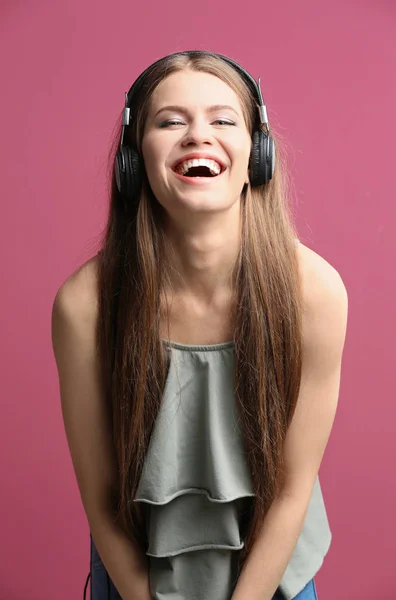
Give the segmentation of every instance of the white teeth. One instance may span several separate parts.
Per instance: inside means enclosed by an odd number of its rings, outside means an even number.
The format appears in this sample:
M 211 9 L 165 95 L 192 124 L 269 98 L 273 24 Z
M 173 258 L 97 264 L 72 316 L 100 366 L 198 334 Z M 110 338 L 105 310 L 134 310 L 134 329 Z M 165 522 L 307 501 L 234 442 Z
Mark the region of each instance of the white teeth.
M 182 175 L 188 172 L 191 167 L 195 167 L 204 166 L 208 167 L 212 174 L 212 175 L 216 175 L 220 174 L 221 170 L 221 166 L 215 161 L 211 159 L 199 158 L 185 161 L 179 164 L 176 168 L 176 172 Z

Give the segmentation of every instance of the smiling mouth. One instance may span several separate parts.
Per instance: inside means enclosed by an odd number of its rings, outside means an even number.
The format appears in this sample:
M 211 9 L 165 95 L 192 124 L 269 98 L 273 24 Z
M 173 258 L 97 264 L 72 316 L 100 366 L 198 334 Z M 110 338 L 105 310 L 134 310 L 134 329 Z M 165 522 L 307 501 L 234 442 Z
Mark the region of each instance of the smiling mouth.
M 178 175 L 182 177 L 195 178 L 214 178 L 224 172 L 225 168 L 216 161 L 209 159 L 191 159 L 177 164 L 173 167 L 173 171 Z

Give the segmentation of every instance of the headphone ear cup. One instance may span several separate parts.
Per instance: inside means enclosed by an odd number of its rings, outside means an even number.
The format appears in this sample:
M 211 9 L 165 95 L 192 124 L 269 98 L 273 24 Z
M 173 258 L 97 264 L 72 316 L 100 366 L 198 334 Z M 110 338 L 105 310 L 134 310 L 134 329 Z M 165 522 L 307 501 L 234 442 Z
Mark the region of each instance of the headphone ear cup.
M 141 191 L 142 181 L 142 167 L 140 158 L 138 152 L 133 148 L 127 146 L 127 152 L 129 159 L 129 164 L 130 168 L 129 171 L 128 194 L 128 198 L 133 198 L 137 200 L 139 199 L 139 195 Z
M 253 132 L 252 141 L 252 147 L 250 161 L 250 182 L 253 188 L 267 183 L 273 176 L 275 164 L 275 152 L 273 138 L 269 135 L 261 130 L 257 130 Z
M 115 160 L 114 169 L 116 182 L 118 190 L 122 195 L 124 193 L 125 185 L 125 158 L 123 150 L 125 148 L 121 147 L 117 152 Z
M 137 199 L 141 189 L 142 179 L 142 173 L 140 157 L 135 149 L 128 146 L 122 146 L 116 155 L 115 168 L 115 174 L 118 190 L 127 199 Z
M 250 183 L 252 187 L 259 185 L 258 181 L 259 179 L 260 161 L 261 152 L 260 148 L 259 135 L 260 131 L 256 130 L 253 134 L 252 139 L 252 146 L 251 151 L 249 169 L 250 167 Z

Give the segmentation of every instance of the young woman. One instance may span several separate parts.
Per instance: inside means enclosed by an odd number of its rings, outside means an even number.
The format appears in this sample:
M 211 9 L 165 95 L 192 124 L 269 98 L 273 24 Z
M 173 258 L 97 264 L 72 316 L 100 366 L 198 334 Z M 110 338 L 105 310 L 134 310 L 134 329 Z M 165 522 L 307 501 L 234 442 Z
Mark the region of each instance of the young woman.
M 270 132 L 260 87 L 246 71 L 226 57 L 200 50 L 169 55 L 150 66 L 127 92 L 122 124 L 113 148 L 110 213 L 99 253 L 73 273 L 58 291 L 53 307 L 52 326 L 53 346 L 58 368 L 64 424 L 81 496 L 91 532 L 91 599 L 96 600 L 227 600 L 316 599 L 314 579 L 330 546 L 331 534 L 317 475 L 336 413 L 347 318 L 347 294 L 340 275 L 329 263 L 297 240 L 287 196 L 286 176 L 279 149 Z

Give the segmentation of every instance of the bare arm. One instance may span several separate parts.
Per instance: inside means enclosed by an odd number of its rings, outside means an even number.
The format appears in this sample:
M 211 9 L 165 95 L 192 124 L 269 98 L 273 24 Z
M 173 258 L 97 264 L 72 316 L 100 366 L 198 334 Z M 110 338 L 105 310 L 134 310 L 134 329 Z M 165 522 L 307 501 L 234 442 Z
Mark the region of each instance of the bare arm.
M 88 520 L 91 533 L 105 567 L 123 600 L 150 600 L 147 559 L 114 521 L 111 510 L 111 494 L 116 486 L 116 461 L 109 424 L 106 416 L 100 374 L 100 367 L 96 351 L 95 334 L 97 314 L 95 259 L 92 259 L 73 274 L 60 288 L 54 301 L 52 315 L 52 343 L 58 370 L 62 411 L 67 439 L 83 505 Z
M 292 555 L 303 525 L 309 501 L 331 431 L 337 407 L 340 382 L 342 356 L 346 332 L 348 301 L 346 290 L 339 274 L 327 263 L 320 261 L 305 282 L 307 305 L 303 328 L 304 350 L 301 386 L 296 410 L 286 437 L 285 452 L 285 467 L 286 481 L 280 497 L 274 501 L 265 519 L 260 535 L 253 546 L 232 596 L 232 600 L 270 600 L 276 591 Z

